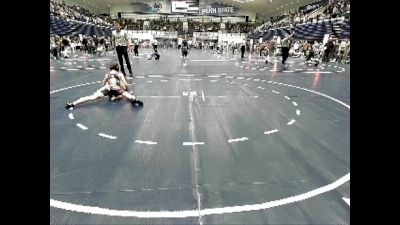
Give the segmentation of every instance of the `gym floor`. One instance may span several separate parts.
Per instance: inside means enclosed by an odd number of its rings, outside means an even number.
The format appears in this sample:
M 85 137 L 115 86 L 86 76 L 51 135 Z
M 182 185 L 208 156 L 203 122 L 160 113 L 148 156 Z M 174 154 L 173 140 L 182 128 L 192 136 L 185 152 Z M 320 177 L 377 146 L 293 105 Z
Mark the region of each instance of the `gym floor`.
M 350 68 L 349 64 L 324 63 L 317 66 L 307 64 L 299 58 L 289 58 L 285 67 L 278 60 L 268 63 L 254 54 L 247 54 L 243 60 L 239 54 L 218 54 L 194 49 L 190 52 L 188 61 L 183 63 L 178 49 L 158 49 L 161 57 L 158 61 L 145 59 L 151 53 L 150 49 L 139 49 L 139 58 L 129 53 L 135 78 L 128 80 L 135 95 L 145 103 L 142 108 L 135 107 L 126 100 L 111 102 L 107 98 L 66 110 L 65 103 L 93 93 L 101 87 L 101 81 L 109 70 L 107 64 L 118 59 L 115 54 L 110 53 L 105 56 L 89 56 L 78 52 L 68 59 L 50 61 L 50 182 L 50 224 L 286 224 L 350 224 Z

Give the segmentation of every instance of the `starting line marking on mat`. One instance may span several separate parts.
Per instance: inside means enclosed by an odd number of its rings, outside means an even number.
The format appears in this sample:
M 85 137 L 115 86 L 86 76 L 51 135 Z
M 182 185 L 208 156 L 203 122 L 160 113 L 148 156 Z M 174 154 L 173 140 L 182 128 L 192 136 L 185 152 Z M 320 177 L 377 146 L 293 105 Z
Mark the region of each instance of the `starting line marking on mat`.
M 183 142 L 183 146 L 189 146 L 200 145 L 204 145 L 204 142 Z
M 266 131 L 263 133 L 268 135 L 269 134 L 275 133 L 279 131 L 278 129 L 273 129 L 275 130 Z
M 76 126 L 77 126 L 83 130 L 88 130 L 88 128 L 80 123 L 77 123 Z
M 148 75 L 148 77 L 155 78 L 160 78 L 165 76 L 163 75 Z
M 158 142 L 148 141 L 136 140 L 135 143 L 143 144 L 152 145 L 156 145 L 157 143 Z
M 117 139 L 117 137 L 115 136 L 110 135 L 102 133 L 99 133 L 98 135 L 105 138 L 112 139 Z
M 294 119 L 292 119 L 286 124 L 290 126 L 291 125 L 297 120 Z
M 277 94 L 279 95 L 280 93 L 276 91 L 272 90 L 272 93 Z
M 241 142 L 246 140 L 250 140 L 246 137 L 241 137 L 243 138 L 230 139 L 229 138 L 228 143 L 237 142 Z

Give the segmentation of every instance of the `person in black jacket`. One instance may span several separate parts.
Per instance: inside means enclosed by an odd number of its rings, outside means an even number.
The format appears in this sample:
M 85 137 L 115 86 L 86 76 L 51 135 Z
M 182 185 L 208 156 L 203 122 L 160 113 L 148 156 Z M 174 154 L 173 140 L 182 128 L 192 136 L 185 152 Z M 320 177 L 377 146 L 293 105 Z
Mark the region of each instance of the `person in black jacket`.
M 82 40 L 83 48 L 83 49 L 85 53 L 88 53 L 88 41 L 85 35 Z
M 325 45 L 324 57 L 323 62 L 329 62 L 329 58 L 331 51 L 335 50 L 334 49 L 334 44 L 332 39 L 330 39 Z
M 244 43 L 242 43 L 241 48 L 241 58 L 244 58 L 245 48 L 246 48 Z

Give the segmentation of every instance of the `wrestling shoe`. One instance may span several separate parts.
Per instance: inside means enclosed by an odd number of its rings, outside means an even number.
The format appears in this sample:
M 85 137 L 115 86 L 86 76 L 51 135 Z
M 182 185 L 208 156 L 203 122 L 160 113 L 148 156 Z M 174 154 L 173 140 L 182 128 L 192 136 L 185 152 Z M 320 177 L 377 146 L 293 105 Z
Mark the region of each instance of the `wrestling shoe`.
M 66 103 L 65 108 L 69 110 L 73 110 L 74 106 L 74 104 L 72 103 Z
M 139 107 L 143 106 L 143 102 L 141 100 L 137 99 L 136 99 L 132 101 L 132 104 L 135 106 L 139 106 Z

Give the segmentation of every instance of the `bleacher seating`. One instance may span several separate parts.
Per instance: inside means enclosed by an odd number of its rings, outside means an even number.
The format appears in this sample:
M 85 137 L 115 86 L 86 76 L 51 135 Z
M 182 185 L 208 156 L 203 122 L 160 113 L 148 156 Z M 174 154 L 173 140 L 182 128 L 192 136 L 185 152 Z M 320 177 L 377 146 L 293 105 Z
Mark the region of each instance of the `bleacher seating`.
M 63 36 L 70 35 L 72 32 L 72 24 L 62 19 L 61 19 L 54 17 L 50 17 L 50 36 L 58 35 L 59 36 Z
M 340 38 L 350 38 L 350 20 L 346 20 L 342 25 L 341 31 L 341 35 Z
M 75 21 L 70 21 L 68 22 L 62 19 L 55 17 L 50 16 L 50 36 L 56 35 L 61 36 L 77 34 L 83 34 L 81 35 L 91 36 L 96 35 L 97 37 L 102 36 L 110 36 L 111 34 L 111 29 L 109 28 L 101 27 L 96 25 Z
M 349 37 L 350 31 L 350 25 L 349 20 L 345 20 L 342 25 L 341 31 L 339 36 L 334 32 L 333 27 L 336 20 L 324 20 L 326 21 L 311 22 L 295 26 L 292 28 L 286 27 L 277 29 L 273 29 L 269 30 L 263 34 L 259 33 L 254 33 L 248 37 L 255 39 L 262 37 L 264 41 L 270 41 L 274 36 L 285 37 L 294 30 L 295 34 L 293 35 L 293 39 L 297 40 L 318 41 L 322 41 L 325 34 L 331 34 L 331 36 L 338 38 L 345 38 Z

